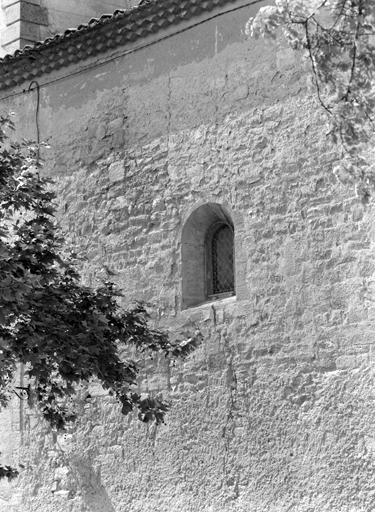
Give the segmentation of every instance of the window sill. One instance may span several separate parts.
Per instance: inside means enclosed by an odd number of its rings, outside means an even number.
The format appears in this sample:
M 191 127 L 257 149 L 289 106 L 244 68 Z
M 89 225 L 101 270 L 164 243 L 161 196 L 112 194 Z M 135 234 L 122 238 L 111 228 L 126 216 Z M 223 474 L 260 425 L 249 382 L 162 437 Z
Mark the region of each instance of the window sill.
M 207 300 L 211 302 L 214 301 L 220 300 L 231 297 L 235 296 L 235 292 L 231 291 L 231 292 L 220 293 L 216 294 L 208 295 L 208 299 Z
M 236 295 L 232 292 L 227 293 L 219 294 L 210 296 L 206 300 L 195 305 L 190 306 L 182 311 L 183 312 L 194 310 L 208 306 L 217 305 L 225 305 L 236 301 Z

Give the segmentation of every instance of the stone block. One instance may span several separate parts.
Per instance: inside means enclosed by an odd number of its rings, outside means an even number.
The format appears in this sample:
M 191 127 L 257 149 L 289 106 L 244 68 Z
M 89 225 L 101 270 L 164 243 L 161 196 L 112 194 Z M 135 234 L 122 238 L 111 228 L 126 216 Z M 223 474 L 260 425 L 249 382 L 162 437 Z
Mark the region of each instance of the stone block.
M 112 143 L 113 146 L 120 146 L 124 145 L 125 139 L 125 130 L 123 129 L 119 129 L 113 134 Z
M 358 365 L 357 359 L 355 355 L 343 355 L 345 356 L 341 356 L 337 357 L 336 361 L 336 365 L 337 369 L 343 369 L 356 368 Z
M 110 165 L 108 172 L 109 178 L 111 183 L 116 183 L 114 182 L 122 181 L 124 178 L 125 172 L 124 167 L 124 163 L 122 162 L 115 162 Z
M 115 119 L 114 120 L 109 122 L 107 126 L 107 135 L 111 135 L 115 133 L 115 132 L 123 127 L 123 117 Z
M 48 26 L 48 15 L 47 10 L 35 4 L 23 1 L 19 1 L 15 3 L 4 9 L 5 14 L 6 26 L 10 25 L 18 21 L 24 21 L 40 25 Z
M 13 54 L 16 50 L 21 49 L 25 46 L 28 45 L 32 45 L 36 42 L 34 40 L 30 40 L 22 38 L 20 38 L 15 40 L 10 43 L 3 43 L 2 45 L 6 52 L 10 54 Z M 1 39 L 2 38 L 2 34 L 0 34 Z
M 164 211 L 166 207 L 165 204 L 165 202 L 160 198 L 156 198 L 152 203 L 152 207 L 153 211 Z
M 76 202 L 75 202 L 70 205 L 68 210 L 70 214 L 79 212 L 87 207 L 88 203 L 85 201 L 78 201 Z
M 362 220 L 364 214 L 363 209 L 363 207 L 359 205 L 356 205 L 353 209 L 352 218 L 354 222 L 358 222 Z
M 106 136 L 106 127 L 104 123 L 100 123 L 102 124 L 99 124 L 96 131 L 95 136 L 97 140 L 101 140 L 105 138 Z
M 33 23 L 22 21 L 17 21 L 11 25 L 6 27 L 3 31 L 1 35 L 1 42 L 3 47 L 17 40 L 26 39 L 27 41 L 31 41 L 35 42 L 40 39 L 40 32 L 39 25 Z
M 244 99 L 248 96 L 249 92 L 249 89 L 247 84 L 242 84 L 235 89 L 232 94 L 232 98 L 237 101 Z

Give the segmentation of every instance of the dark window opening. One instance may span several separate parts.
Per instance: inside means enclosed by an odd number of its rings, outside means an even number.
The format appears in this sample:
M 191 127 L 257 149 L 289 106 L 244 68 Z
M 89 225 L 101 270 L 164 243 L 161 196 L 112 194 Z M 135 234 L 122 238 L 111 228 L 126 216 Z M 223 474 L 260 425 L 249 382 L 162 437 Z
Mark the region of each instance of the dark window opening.
M 232 229 L 227 225 L 222 225 L 217 229 L 212 238 L 212 244 L 211 249 L 212 253 L 212 292 L 214 295 L 223 293 L 234 292 L 235 288 L 234 277 L 234 242 Z

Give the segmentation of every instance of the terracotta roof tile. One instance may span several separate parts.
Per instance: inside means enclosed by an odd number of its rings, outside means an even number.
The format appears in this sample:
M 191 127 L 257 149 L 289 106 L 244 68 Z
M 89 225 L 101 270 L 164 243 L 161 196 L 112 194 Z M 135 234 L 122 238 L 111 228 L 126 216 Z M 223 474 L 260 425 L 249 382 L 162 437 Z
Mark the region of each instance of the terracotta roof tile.
M 198 15 L 204 12 L 208 12 L 216 7 L 231 3 L 236 0 L 148 0 L 141 3 L 137 6 L 127 10 L 117 10 L 111 15 L 106 14 L 98 18 L 93 18 L 86 24 L 74 29 L 68 29 L 62 34 L 51 37 L 42 42 L 38 42 L 31 46 L 27 46 L 11 55 L 6 55 L 0 62 L 0 91 L 41 75 L 71 64 L 118 46 L 125 45 L 130 41 L 136 40 Z

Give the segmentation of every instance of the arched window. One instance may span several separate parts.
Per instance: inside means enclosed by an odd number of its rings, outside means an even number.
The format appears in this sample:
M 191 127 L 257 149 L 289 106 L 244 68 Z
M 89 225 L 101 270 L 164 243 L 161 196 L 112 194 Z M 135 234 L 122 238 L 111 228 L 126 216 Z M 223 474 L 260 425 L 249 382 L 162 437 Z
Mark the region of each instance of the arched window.
M 182 309 L 197 305 L 207 300 L 214 300 L 235 294 L 235 284 L 234 227 L 229 213 L 224 206 L 216 203 L 206 203 L 195 210 L 189 217 L 183 229 L 182 236 Z

